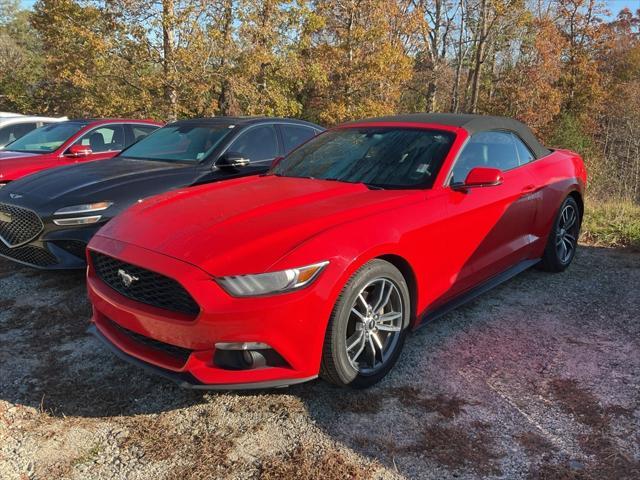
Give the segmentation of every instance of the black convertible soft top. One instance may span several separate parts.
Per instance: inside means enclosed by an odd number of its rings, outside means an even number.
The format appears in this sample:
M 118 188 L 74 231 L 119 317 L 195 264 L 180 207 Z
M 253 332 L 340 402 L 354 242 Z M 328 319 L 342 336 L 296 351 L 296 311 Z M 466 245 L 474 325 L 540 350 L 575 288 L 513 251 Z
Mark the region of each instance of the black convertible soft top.
M 492 130 L 504 130 L 513 131 L 527 144 L 534 154 L 536 158 L 540 158 L 549 154 L 550 150 L 543 146 L 525 124 L 514 119 L 506 117 L 470 114 L 434 113 L 415 113 L 409 114 L 371 118 L 348 123 L 356 124 L 368 122 L 430 123 L 464 128 L 471 135 L 477 132 Z

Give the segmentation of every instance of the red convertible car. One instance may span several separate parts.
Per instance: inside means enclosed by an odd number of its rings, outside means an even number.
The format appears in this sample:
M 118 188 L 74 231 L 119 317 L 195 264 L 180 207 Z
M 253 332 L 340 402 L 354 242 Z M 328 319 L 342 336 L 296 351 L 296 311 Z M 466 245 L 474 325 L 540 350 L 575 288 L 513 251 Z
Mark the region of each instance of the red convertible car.
M 418 114 L 367 120 L 339 126 L 312 139 L 280 161 L 267 174 L 174 191 L 139 203 L 106 225 L 89 243 L 88 287 L 94 310 L 90 330 L 123 358 L 190 387 L 223 389 L 282 386 L 309 380 L 319 376 L 338 385 L 361 388 L 374 384 L 388 373 L 400 355 L 407 332 L 534 265 L 553 272 L 564 271 L 574 258 L 582 217 L 586 170 L 576 152 L 543 148 L 526 126 L 512 119 L 470 115 Z
M 0 187 L 23 176 L 43 170 L 86 161 L 101 160 L 113 157 L 125 148 L 136 142 L 161 126 L 160 123 L 144 120 L 108 119 L 85 119 L 61 122 L 35 129 L 0 149 Z

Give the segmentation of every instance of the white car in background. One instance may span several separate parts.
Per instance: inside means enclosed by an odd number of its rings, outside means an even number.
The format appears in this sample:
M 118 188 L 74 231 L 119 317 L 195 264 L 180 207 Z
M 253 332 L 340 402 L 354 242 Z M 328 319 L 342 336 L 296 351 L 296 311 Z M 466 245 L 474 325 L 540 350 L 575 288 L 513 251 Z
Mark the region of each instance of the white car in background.
M 0 149 L 4 148 L 4 146 L 10 143 L 37 128 L 53 123 L 68 120 L 67 116 L 56 118 L 50 117 L 30 116 L 13 113 L 0 112 Z

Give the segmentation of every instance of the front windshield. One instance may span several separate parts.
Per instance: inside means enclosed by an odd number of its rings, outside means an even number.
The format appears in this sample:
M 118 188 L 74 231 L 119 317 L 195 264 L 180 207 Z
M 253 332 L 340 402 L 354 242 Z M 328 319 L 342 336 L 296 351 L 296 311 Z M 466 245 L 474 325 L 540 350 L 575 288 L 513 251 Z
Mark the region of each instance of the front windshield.
M 391 127 L 389 128 L 367 127 L 365 128 L 346 128 L 326 132 L 311 140 L 293 152 L 274 168 L 271 173 L 277 175 L 291 177 L 305 177 L 365 184 L 376 187 L 387 188 L 430 188 L 454 139 L 454 134 L 433 130 Z
M 207 158 L 216 147 L 231 130 L 229 125 L 170 125 L 157 130 L 120 154 L 126 158 L 164 161 L 187 162 L 195 163 Z
M 20 152 L 41 153 L 49 153 L 56 150 L 70 138 L 83 128 L 86 124 L 73 122 L 64 122 L 42 127 L 34 130 L 5 146 L 5 150 Z

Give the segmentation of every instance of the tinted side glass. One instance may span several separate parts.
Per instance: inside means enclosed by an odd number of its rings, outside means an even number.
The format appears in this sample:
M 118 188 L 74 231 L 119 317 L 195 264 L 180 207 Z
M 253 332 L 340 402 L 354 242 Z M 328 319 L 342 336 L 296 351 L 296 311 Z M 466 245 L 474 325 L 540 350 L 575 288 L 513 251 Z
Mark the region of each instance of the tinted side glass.
M 38 127 L 36 123 L 22 123 L 20 124 L 10 125 L 0 129 L 0 147 L 6 145 Z
M 132 125 L 133 138 L 130 139 L 130 143 L 126 145 L 127 147 L 145 137 L 157 129 L 157 127 L 149 126 L 136 125 Z
M 304 142 L 313 137 L 316 133 L 312 128 L 293 125 L 280 125 L 283 136 L 284 148 L 284 153 L 285 155 Z
M 119 124 L 115 125 L 109 125 L 95 129 L 82 136 L 75 144 L 89 146 L 93 153 L 97 153 L 111 151 L 118 151 L 124 148 L 125 141 L 123 125 Z
M 278 156 L 278 148 L 276 132 L 274 126 L 270 125 L 262 125 L 251 128 L 243 134 L 230 145 L 227 151 L 242 154 L 253 162 L 265 160 L 270 160 Z
M 513 139 L 515 144 L 519 159 L 519 164 L 522 165 L 530 162 L 534 160 L 535 158 L 531 151 L 528 147 L 518 136 L 514 134 Z
M 221 141 L 228 135 L 231 130 L 229 124 L 225 123 L 207 125 L 194 122 L 185 122 L 166 126 L 141 139 L 130 147 L 122 154 L 128 158 L 133 159 L 198 163 L 208 158 Z
M 492 131 L 486 132 L 479 132 L 472 136 L 462 151 L 453 169 L 452 183 L 458 183 L 463 182 L 471 169 L 477 167 L 486 167 L 497 168 L 504 171 L 520 166 L 514 140 L 512 135 L 506 132 Z

